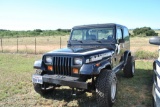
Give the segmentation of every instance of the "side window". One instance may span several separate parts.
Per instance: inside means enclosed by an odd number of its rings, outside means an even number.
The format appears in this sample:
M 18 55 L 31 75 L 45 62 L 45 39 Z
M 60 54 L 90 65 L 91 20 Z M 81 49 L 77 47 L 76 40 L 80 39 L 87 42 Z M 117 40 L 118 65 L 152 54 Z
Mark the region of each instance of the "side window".
M 117 34 L 117 39 L 122 39 L 122 31 L 119 27 L 116 32 L 117 32 L 116 36 Z
M 102 28 L 104 29 L 99 29 L 98 32 L 98 40 L 103 40 L 101 39 L 108 40 L 106 39 L 111 40 L 113 39 L 113 29 L 111 28 Z
M 124 28 L 124 39 L 125 41 L 129 41 L 129 33 L 127 28 Z

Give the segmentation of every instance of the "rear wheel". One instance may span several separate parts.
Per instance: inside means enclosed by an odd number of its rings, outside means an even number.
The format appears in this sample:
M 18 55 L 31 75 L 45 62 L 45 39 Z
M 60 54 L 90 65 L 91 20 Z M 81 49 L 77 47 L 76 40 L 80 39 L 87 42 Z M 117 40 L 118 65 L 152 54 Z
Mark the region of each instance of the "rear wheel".
M 128 58 L 125 66 L 123 70 L 124 74 L 124 76 L 130 78 L 134 76 L 135 70 L 135 64 L 134 57 L 132 56 L 128 56 Z
M 116 99 L 117 85 L 117 81 L 116 74 L 110 70 L 102 70 L 97 80 L 96 87 L 96 93 L 97 103 L 99 107 L 112 107 L 112 106 Z

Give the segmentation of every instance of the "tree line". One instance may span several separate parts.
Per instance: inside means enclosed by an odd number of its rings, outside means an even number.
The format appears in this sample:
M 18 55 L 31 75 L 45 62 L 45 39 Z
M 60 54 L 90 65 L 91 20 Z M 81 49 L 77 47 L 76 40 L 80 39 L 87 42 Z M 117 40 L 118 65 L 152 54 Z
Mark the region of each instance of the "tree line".
M 35 36 L 63 36 L 71 34 L 70 33 L 70 29 L 64 29 L 50 30 L 45 30 L 37 29 L 33 30 L 21 31 L 14 31 L 10 30 L 0 29 L 0 37 L 20 37 Z
M 154 30 L 149 27 L 140 27 L 142 28 L 137 28 L 133 30 L 133 34 L 130 35 L 132 36 L 158 36 L 158 33 L 154 32 L 156 31 Z
M 10 30 L 0 29 L 0 38 L 5 37 L 20 37 L 35 36 L 60 36 L 69 35 L 71 30 L 72 29 L 65 29 L 49 30 L 43 30 L 39 29 L 24 31 L 14 31 Z M 133 37 L 134 36 L 158 36 L 158 33 L 154 32 L 156 31 L 154 30 L 149 27 L 140 27 L 142 28 L 137 28 L 133 29 L 133 32 L 129 34 Z

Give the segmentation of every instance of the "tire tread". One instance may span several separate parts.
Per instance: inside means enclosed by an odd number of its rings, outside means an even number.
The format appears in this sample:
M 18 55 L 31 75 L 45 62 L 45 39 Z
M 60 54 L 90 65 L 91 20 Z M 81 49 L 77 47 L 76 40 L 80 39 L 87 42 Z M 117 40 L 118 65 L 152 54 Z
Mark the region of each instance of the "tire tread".
M 116 78 L 117 80 L 115 73 L 110 70 L 102 70 L 100 74 L 99 75 L 98 80 L 97 78 L 96 89 L 96 94 L 98 107 L 112 107 L 113 103 L 112 101 L 111 103 L 111 98 L 109 97 L 111 93 L 110 90 L 111 86 L 111 82 L 113 78 Z

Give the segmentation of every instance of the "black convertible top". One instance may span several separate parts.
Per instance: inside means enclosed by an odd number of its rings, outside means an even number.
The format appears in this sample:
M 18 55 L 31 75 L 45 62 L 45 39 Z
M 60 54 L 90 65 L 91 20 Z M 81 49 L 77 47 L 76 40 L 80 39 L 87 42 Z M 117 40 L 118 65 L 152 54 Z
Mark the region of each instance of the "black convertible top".
M 110 27 L 114 27 L 118 26 L 125 27 L 125 26 L 119 24 L 113 23 L 106 23 L 104 24 L 95 24 L 83 25 L 75 26 L 71 29 L 78 29 L 83 28 L 81 29 L 86 28 L 96 28 L 99 27 L 97 28 Z

